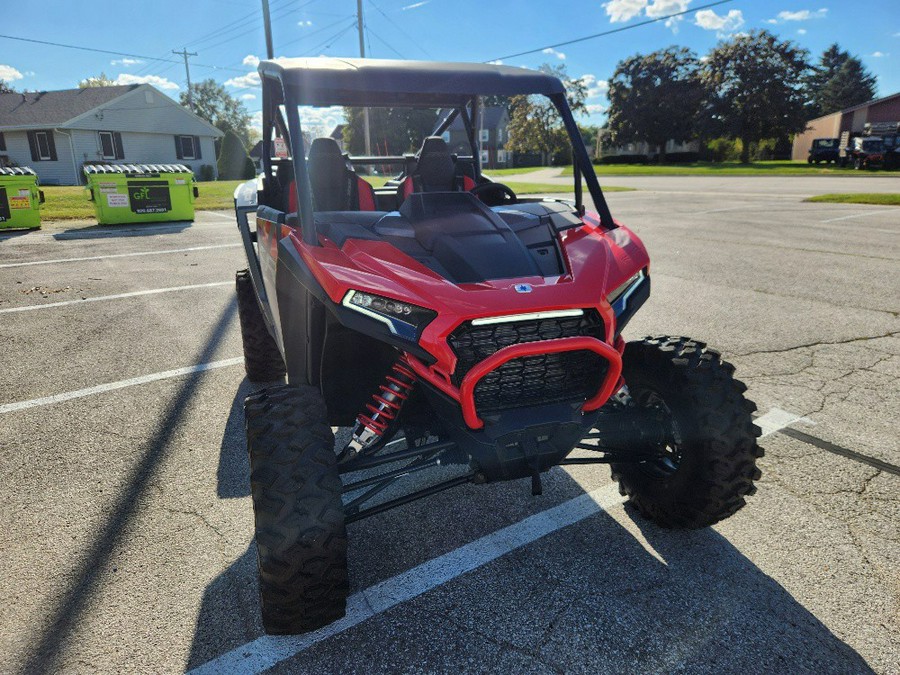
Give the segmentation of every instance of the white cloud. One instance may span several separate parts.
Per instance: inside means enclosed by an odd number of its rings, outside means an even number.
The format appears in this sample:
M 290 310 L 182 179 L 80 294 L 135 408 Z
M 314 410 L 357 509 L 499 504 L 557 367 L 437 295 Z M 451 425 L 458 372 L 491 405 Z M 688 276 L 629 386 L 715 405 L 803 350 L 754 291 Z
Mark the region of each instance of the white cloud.
M 343 108 L 339 106 L 324 107 L 318 107 L 300 106 L 299 111 L 302 127 L 315 137 L 324 136 L 330 134 L 336 125 L 346 122 Z
M 659 18 L 687 10 L 691 0 L 654 0 L 646 7 L 646 15 L 651 18 Z M 683 20 L 683 16 L 671 16 L 666 20 L 664 25 L 670 28 L 677 33 L 678 29 L 678 24 Z
M 587 74 L 580 77 L 579 79 L 585 86 L 587 90 L 586 98 L 589 100 L 606 96 L 609 89 L 608 81 L 604 80 L 598 80 L 596 76 L 592 74 Z
M 611 0 L 602 4 L 612 23 L 628 21 L 637 16 L 644 10 L 648 3 L 648 0 Z
M 241 94 L 240 98 L 247 101 L 252 100 L 254 100 L 258 97 L 254 94 L 250 93 L 246 93 L 242 95 Z
M 307 27 L 313 25 L 313 22 L 310 20 L 302 20 L 297 22 L 297 25 L 303 27 Z
M 502 59 L 496 59 L 498 60 L 489 61 L 488 63 L 492 65 L 503 65 L 503 63 L 504 63 Z
M 566 54 L 555 50 L 555 49 L 549 47 L 542 50 L 542 53 L 549 55 L 552 55 L 561 60 L 566 60 Z
M 248 74 L 231 78 L 225 81 L 225 85 L 237 88 L 257 88 L 261 86 L 261 82 L 259 74 L 256 72 L 250 72 Z
M 121 59 L 113 60 L 109 63 L 114 66 L 122 66 L 126 67 L 130 66 L 144 63 L 144 61 L 140 59 L 128 58 L 127 57 Z
M 876 58 L 880 58 L 885 57 L 890 55 L 888 53 L 884 53 L 880 51 L 876 51 L 871 54 L 872 57 Z
M 807 30 L 805 28 L 801 28 L 797 30 L 797 33 L 800 35 L 805 35 L 807 34 Z
M 9 82 L 21 79 L 24 77 L 22 73 L 12 66 L 0 64 L 0 79 Z
M 806 21 L 812 19 L 823 18 L 827 15 L 828 9 L 826 8 L 822 8 L 814 11 L 809 10 L 789 11 L 782 11 L 777 14 L 777 19 L 781 21 Z
M 263 115 L 262 110 L 251 113 L 249 125 L 261 134 L 262 132 Z
M 605 113 L 608 109 L 607 107 L 599 104 L 589 104 L 585 106 L 589 115 L 596 115 Z
M 248 54 L 250 55 L 245 56 L 242 62 L 243 65 L 246 65 L 255 68 L 259 66 L 260 60 L 258 56 L 252 54 Z
M 432 0 L 423 0 L 411 4 L 401 8 L 401 11 L 405 11 L 418 8 L 427 4 Z
M 703 10 L 697 11 L 695 15 L 695 24 L 700 27 L 706 30 L 715 30 L 719 35 L 723 35 L 733 31 L 740 27 L 744 22 L 742 11 L 733 9 L 726 14 L 719 16 L 714 10 Z
M 159 89 L 166 90 L 176 90 L 180 88 L 178 84 L 164 77 L 153 75 L 147 75 L 139 76 L 128 73 L 122 73 L 113 81 L 118 85 L 126 85 L 147 83 Z

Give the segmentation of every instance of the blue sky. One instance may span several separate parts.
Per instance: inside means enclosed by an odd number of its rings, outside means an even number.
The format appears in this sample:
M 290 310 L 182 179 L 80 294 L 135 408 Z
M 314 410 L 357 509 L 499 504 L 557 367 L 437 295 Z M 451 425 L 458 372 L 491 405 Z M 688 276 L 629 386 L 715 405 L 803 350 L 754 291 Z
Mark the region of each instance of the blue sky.
M 621 58 L 677 44 L 687 46 L 702 55 L 720 39 L 736 32 L 763 27 L 810 50 L 816 57 L 833 41 L 859 57 L 878 78 L 879 96 L 900 91 L 900 0 L 735 0 L 708 10 L 693 11 L 683 17 L 548 51 L 504 60 L 505 64 L 536 67 L 543 63 L 565 63 L 571 76 L 584 77 L 589 86 L 591 115 L 587 122 L 601 122 L 606 104 L 604 84 Z M 136 2 L 132 0 L 95 4 L 56 0 L 30 0 L 27 11 L 5 13 L 0 33 L 17 36 L 177 60 L 170 50 L 185 47 L 199 54 L 191 59 L 193 81 L 211 77 L 223 83 L 255 113 L 259 110 L 259 91 L 253 64 L 265 52 L 259 0 L 157 0 Z M 375 57 L 483 61 L 701 6 L 709 0 L 568 0 L 561 2 L 459 0 L 364 0 L 368 54 Z M 103 72 L 123 83 L 150 81 L 175 99 L 184 86 L 185 72 L 182 64 L 119 57 L 0 39 L 0 76 L 19 89 L 45 90 L 75 87 L 80 79 Z M 356 0 L 271 0 L 276 56 L 319 55 L 358 56 L 358 38 L 354 24 Z M 316 120 L 325 128 L 338 120 L 335 111 L 322 111 Z

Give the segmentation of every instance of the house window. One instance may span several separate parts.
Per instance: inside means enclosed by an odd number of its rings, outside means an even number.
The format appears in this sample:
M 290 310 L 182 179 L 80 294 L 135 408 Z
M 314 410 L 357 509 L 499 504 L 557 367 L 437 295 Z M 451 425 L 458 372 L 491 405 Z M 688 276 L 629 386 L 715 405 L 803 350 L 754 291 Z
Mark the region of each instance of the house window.
M 42 131 L 35 133 L 35 139 L 38 151 L 38 155 L 37 159 L 42 160 L 51 160 L 50 144 L 49 137 L 47 132 Z
M 7 149 L 3 132 L 0 132 L 0 151 L 4 151 L 3 152 L 7 151 Z
M 482 165 L 487 165 L 489 162 L 489 152 L 486 150 L 482 150 L 480 154 L 480 161 Z
M 195 145 L 195 137 L 191 136 L 177 136 L 181 151 L 178 159 L 186 159 L 190 160 L 198 158 Z
M 490 131 L 487 129 L 481 129 L 480 132 L 480 141 L 483 142 L 488 142 L 490 138 Z
M 57 157 L 53 133 L 51 130 L 36 130 L 26 132 L 32 161 L 57 161 Z
M 100 131 L 99 135 L 101 154 L 102 158 L 107 159 L 115 159 L 116 157 L 114 140 L 112 132 Z
M 497 159 L 498 163 L 506 163 L 506 152 L 503 150 L 498 150 L 497 153 Z

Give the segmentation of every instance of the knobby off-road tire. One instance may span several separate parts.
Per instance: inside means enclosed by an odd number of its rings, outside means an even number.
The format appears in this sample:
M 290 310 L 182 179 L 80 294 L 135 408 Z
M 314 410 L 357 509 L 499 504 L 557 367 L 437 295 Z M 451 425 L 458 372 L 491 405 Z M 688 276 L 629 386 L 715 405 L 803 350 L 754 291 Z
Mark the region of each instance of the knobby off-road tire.
M 344 616 L 348 591 L 347 560 L 347 540 L 342 502 L 342 483 L 338 472 L 332 430 L 328 424 L 325 404 L 318 390 L 312 387 L 275 386 L 245 399 L 245 417 L 251 472 L 251 494 L 254 508 L 261 606 L 264 629 L 270 634 L 295 634 L 317 629 Z
M 761 432 L 750 416 L 757 406 L 743 396 L 747 386 L 734 378 L 734 366 L 721 360 L 719 354 L 702 343 L 683 337 L 647 337 L 643 341 L 627 343 L 623 358 L 623 374 L 631 396 L 638 405 L 661 405 L 672 414 L 680 441 L 672 449 L 676 461 L 664 464 L 632 463 L 612 464 L 612 477 L 619 482 L 619 490 L 641 514 L 663 527 L 691 529 L 708 526 L 732 515 L 745 505 L 745 497 L 755 493 L 754 481 L 762 476 L 755 461 L 764 454 L 756 441 Z
M 256 382 L 270 382 L 283 378 L 286 372 L 284 362 L 277 346 L 267 328 L 254 291 L 249 271 L 245 269 L 236 273 L 236 289 L 246 374 L 249 380 Z

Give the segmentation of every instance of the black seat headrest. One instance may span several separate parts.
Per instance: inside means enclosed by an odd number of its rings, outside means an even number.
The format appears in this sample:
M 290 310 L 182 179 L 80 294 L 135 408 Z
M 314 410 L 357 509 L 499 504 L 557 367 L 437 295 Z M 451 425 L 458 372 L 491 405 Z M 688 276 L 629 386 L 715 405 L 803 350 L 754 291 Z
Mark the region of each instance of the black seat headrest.
M 418 156 L 417 173 L 421 181 L 423 191 L 453 191 L 455 181 L 455 165 L 447 143 L 440 136 L 425 137 Z
M 307 163 L 315 210 L 320 211 L 333 211 L 350 209 L 350 196 L 346 162 L 335 139 L 328 137 L 314 138 L 310 145 Z

